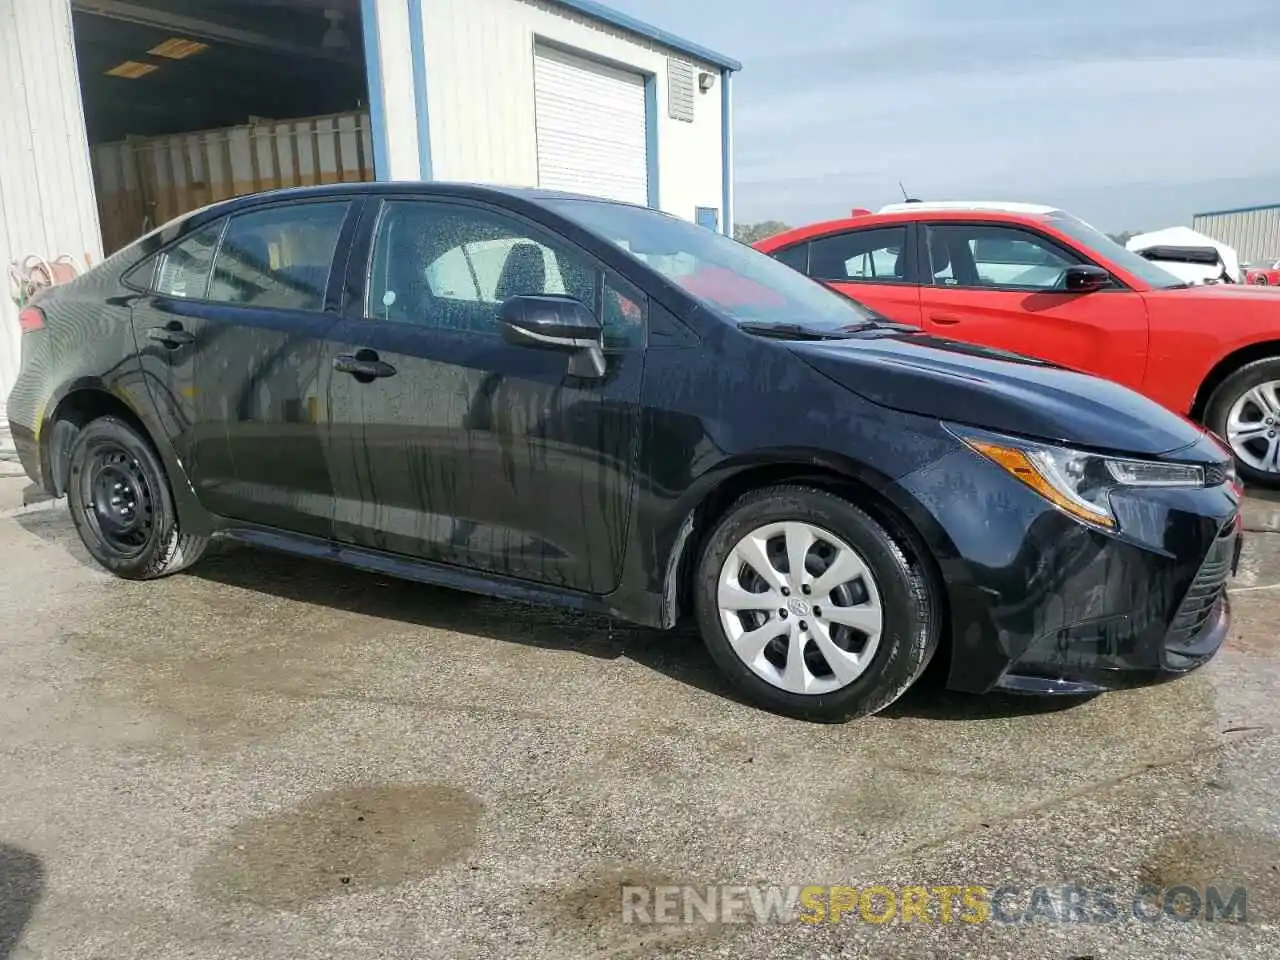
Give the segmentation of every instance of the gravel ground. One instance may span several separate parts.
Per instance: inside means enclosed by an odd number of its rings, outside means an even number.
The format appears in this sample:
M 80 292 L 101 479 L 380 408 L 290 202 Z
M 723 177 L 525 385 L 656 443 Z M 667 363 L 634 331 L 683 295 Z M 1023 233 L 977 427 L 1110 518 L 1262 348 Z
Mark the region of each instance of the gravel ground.
M 1247 557 L 1232 597 L 1237 621 L 1227 649 L 1207 668 L 1172 684 L 1073 702 L 947 695 L 928 682 L 880 717 L 834 728 L 781 719 L 735 701 L 695 639 L 439 590 L 245 549 L 223 549 L 187 574 L 145 585 L 113 580 L 88 562 L 61 503 L 22 507 L 24 478 L 0 480 L 0 960 L 23 958 L 450 958 L 708 957 L 743 958 L 1259 958 L 1280 955 L 1280 764 L 1277 621 L 1280 586 L 1280 503 L 1250 499 Z M 1012 887 L 984 923 L 942 919 L 941 894 L 928 892 L 930 922 L 869 922 L 887 903 L 841 890 L 833 898 L 856 905 L 838 922 L 758 921 L 692 912 L 688 923 L 623 922 L 622 896 L 655 896 L 655 888 L 715 885 L 891 887 L 895 903 L 905 887 Z M 1245 920 L 1133 919 L 1134 893 L 1143 887 L 1246 890 Z M 1100 887 L 1114 888 L 1117 919 L 1104 911 Z

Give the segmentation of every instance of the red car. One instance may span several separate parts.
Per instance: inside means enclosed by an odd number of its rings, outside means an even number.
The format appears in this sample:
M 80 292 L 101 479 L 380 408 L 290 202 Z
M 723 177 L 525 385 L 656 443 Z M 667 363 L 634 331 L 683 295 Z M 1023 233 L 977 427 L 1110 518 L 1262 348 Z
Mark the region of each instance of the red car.
M 1009 203 L 924 203 L 912 201 L 783 232 L 754 244 L 758 249 L 847 295 L 892 320 L 922 327 L 926 332 L 1040 358 L 1122 383 L 1214 431 L 1230 445 L 1245 480 L 1280 488 L 1280 288 L 1234 284 L 1190 286 L 1068 213 L 1050 207 Z
M 1280 285 L 1280 261 L 1264 261 L 1254 264 L 1248 264 L 1244 266 L 1245 282 L 1258 285 Z

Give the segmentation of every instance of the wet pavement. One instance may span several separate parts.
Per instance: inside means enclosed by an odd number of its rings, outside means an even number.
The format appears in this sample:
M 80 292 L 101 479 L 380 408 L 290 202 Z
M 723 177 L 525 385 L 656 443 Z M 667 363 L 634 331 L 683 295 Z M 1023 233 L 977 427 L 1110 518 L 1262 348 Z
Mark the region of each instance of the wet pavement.
M 1280 644 L 1280 502 L 1249 499 L 1246 559 L 1233 591 L 1235 626 L 1227 648 L 1208 668 L 1172 684 L 1071 702 L 947 695 L 929 681 L 879 717 L 842 726 L 817 726 L 772 716 L 735 701 L 694 638 L 440 590 L 242 548 L 223 548 L 189 573 L 147 585 L 114 580 L 90 565 L 61 503 L 22 507 L 23 478 L 0 481 L 0 958 L 421 958 L 736 957 L 998 958 L 1269 957 L 1280 955 Z M 830 889 L 805 919 L 736 921 L 680 894 L 692 922 L 623 922 L 623 885 L 655 898 L 664 886 L 706 888 L 710 884 L 889 889 L 871 893 L 833 924 Z M 1196 919 L 1148 918 L 1152 889 L 1205 899 Z M 946 887 L 984 887 L 991 909 L 942 914 Z M 874 921 L 921 886 L 932 905 L 922 918 Z M 1244 911 L 1207 921 L 1209 887 L 1224 901 L 1242 887 Z

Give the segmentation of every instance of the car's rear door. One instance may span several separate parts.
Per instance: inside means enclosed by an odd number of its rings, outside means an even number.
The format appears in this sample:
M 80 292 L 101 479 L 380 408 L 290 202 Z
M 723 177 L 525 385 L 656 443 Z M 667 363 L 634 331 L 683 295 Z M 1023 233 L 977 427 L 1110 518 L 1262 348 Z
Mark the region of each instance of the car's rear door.
M 1143 297 L 1114 278 L 1110 287 L 1083 294 L 1064 290 L 1064 275 L 1068 266 L 1090 262 L 1078 251 L 1028 227 L 996 222 L 951 221 L 922 224 L 919 257 L 923 279 L 920 302 L 925 328 L 935 334 L 1039 358 L 1110 379 L 1139 390 L 1143 384 L 1148 350 L 1148 316 Z
M 566 240 L 506 211 L 478 203 L 404 196 L 387 198 L 367 211 L 370 256 L 352 259 L 348 283 L 358 291 L 332 343 L 329 407 L 332 465 L 336 494 L 335 537 L 347 543 L 598 594 L 608 593 L 617 585 L 630 515 L 645 341 L 646 298 Z M 601 313 L 606 326 L 607 373 L 600 379 L 570 377 L 566 354 L 505 343 L 496 321 L 499 304 L 513 294 L 571 294 Z M 350 371 L 355 360 L 376 361 L 380 377 Z
M 174 448 L 187 467 L 202 506 L 223 517 L 325 537 L 330 534 L 333 495 L 324 448 L 325 335 L 338 319 L 332 263 L 353 225 L 351 197 L 330 197 L 257 206 L 219 220 L 159 255 L 150 293 L 134 302 L 133 317 L 148 382 Z
M 779 260 L 897 322 L 919 325 L 920 321 L 919 291 L 915 259 L 912 255 L 914 224 L 903 223 L 848 230 L 815 238 L 772 254 Z

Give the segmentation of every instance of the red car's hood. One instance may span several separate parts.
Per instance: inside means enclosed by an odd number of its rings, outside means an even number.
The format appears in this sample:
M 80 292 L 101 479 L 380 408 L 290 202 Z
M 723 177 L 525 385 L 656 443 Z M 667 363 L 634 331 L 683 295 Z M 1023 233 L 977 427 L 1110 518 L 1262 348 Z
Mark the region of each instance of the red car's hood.
M 1209 284 L 1150 291 L 1143 296 L 1175 297 L 1201 301 L 1245 301 L 1269 300 L 1280 301 L 1280 287 L 1242 284 Z

